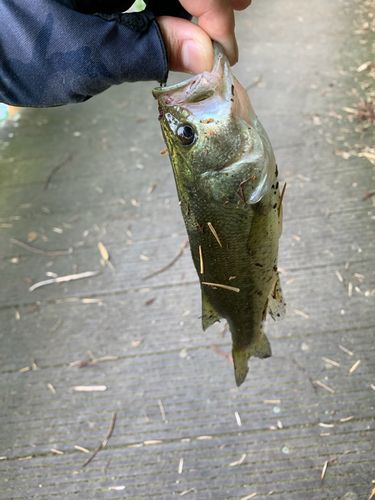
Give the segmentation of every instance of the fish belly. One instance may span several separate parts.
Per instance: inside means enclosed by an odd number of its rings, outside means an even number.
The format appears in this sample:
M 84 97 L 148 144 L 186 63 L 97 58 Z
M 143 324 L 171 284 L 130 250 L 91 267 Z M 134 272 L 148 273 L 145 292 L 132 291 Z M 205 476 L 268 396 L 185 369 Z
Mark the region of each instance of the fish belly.
M 258 342 L 262 334 L 262 322 L 265 317 L 267 302 L 277 271 L 278 235 L 278 226 L 276 202 L 276 194 L 272 191 L 266 195 L 256 205 L 248 205 L 242 202 L 221 204 L 199 196 L 188 202 L 190 206 L 182 206 L 186 226 L 188 233 L 193 260 L 201 283 L 203 310 L 203 325 L 204 329 L 220 318 L 226 318 L 232 334 L 233 348 L 243 350 Z M 205 310 L 209 312 L 211 320 L 205 320 Z

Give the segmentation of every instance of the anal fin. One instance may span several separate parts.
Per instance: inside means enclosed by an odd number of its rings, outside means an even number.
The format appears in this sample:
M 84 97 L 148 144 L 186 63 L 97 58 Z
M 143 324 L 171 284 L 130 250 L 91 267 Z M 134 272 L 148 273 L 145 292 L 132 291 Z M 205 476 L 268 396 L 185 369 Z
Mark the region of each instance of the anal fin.
M 268 311 L 272 318 L 276 321 L 283 319 L 285 315 L 286 311 L 284 299 L 279 276 L 278 273 L 274 285 L 272 288 L 270 294 L 268 298 Z
M 212 305 L 205 293 L 202 290 L 202 325 L 203 331 L 204 331 L 213 324 L 221 319 L 221 316 L 220 316 Z
M 261 336 L 259 340 L 255 345 L 253 348 L 253 355 L 256 357 L 263 359 L 267 358 L 272 356 L 272 352 L 270 343 L 267 337 L 264 333 L 265 332 L 261 331 Z

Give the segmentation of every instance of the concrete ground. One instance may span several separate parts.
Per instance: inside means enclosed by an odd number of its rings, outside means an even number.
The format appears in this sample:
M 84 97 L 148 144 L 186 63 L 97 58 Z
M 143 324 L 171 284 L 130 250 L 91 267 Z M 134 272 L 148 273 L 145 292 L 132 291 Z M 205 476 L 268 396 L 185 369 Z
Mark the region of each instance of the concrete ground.
M 0 499 L 73 498 L 84 500 L 121 498 L 170 500 L 183 497 L 189 500 L 271 498 L 279 500 L 332 499 L 369 499 L 375 485 L 375 352 L 374 348 L 375 308 L 375 174 L 374 125 L 358 120 L 357 104 L 362 96 L 374 96 L 374 68 L 371 64 L 375 8 L 372 0 L 254 0 L 252 8 L 236 17 L 241 59 L 234 73 L 249 92 L 254 108 L 271 137 L 279 167 L 281 184 L 288 182 L 284 203 L 284 230 L 280 245 L 279 263 L 288 312 L 284 322 L 266 324 L 274 355 L 269 360 L 252 359 L 246 383 L 237 390 L 229 357 L 231 342 L 222 322 L 202 333 L 199 286 L 188 248 L 171 268 L 145 281 L 141 278 L 169 263 L 178 254 L 186 235 L 180 212 L 169 158 L 158 154 L 163 148 L 151 83 L 125 84 L 81 105 L 42 110 L 24 109 L 0 128 L 0 339 L 0 427 Z M 79 272 L 100 273 L 80 280 L 29 289 L 34 283 Z M 83 463 L 112 430 L 108 442 L 84 468 Z M 102 391 L 78 392 L 76 386 L 101 386 Z M 106 248 L 111 265 L 104 262 Z

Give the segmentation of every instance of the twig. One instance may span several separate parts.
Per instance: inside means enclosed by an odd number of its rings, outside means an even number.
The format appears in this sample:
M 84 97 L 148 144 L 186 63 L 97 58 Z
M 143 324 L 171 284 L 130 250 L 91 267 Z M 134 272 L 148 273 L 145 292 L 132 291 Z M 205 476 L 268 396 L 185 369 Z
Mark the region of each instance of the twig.
M 317 394 L 317 390 L 313 382 L 313 379 L 309 376 L 304 367 L 299 364 L 297 360 L 293 357 L 291 357 L 291 359 L 296 366 L 297 366 L 299 370 L 303 371 L 307 376 L 310 382 L 315 394 Z
M 181 495 L 179 496 L 183 496 L 187 494 L 196 490 L 195 488 L 191 488 L 187 490 L 185 490 L 179 494 Z
M 335 457 L 334 457 L 330 459 L 325 461 L 322 471 L 321 476 L 322 481 L 324 480 L 325 474 L 329 463 L 333 462 L 334 461 L 338 459 Z
M 317 384 L 326 390 L 331 393 L 335 393 L 335 390 L 334 390 L 325 384 L 318 380 L 315 380 L 316 385 Z
M 204 263 L 203 256 L 202 247 L 203 246 L 199 245 L 200 264 L 200 273 L 203 274 L 204 274 Z
M 142 277 L 142 280 L 145 280 L 155 276 L 156 275 L 163 272 L 174 265 L 177 260 L 181 257 L 189 241 L 188 236 L 183 243 L 180 250 L 173 260 L 165 266 L 153 272 L 146 276 Z
M 212 350 L 226 359 L 229 360 L 232 365 L 233 365 L 233 360 L 232 353 L 228 352 L 225 352 L 221 350 L 216 346 L 213 344 L 210 345 L 210 346 Z
M 44 185 L 43 189 L 46 190 L 53 176 L 59 169 L 72 160 L 73 156 L 72 154 L 69 154 L 66 158 L 52 169 L 45 182 Z
M 72 390 L 78 392 L 100 392 L 105 391 L 107 390 L 107 386 L 103 385 L 98 385 L 96 386 L 72 386 Z
M 364 195 L 363 194 L 362 200 L 365 200 L 371 197 L 375 194 L 375 190 L 372 190 L 370 191 Z
M 352 374 L 361 362 L 361 360 L 359 360 L 350 368 L 349 373 L 349 375 L 353 375 Z
M 70 249 L 66 251 L 45 251 L 38 249 L 32 247 L 18 240 L 12 238 L 11 237 L 10 242 L 23 248 L 31 252 L 42 255 L 49 256 L 69 255 L 72 254 L 73 250 L 72 248 L 68 248 Z
M 87 272 L 64 276 L 56 278 L 53 278 L 39 282 L 31 286 L 29 289 L 30 292 L 34 290 L 39 287 L 51 284 L 56 283 L 66 282 L 80 279 L 87 278 L 100 274 L 100 271 L 89 271 Z
M 202 282 L 202 284 L 210 286 L 214 288 L 216 287 L 232 291 L 239 293 L 240 291 L 240 289 L 236 287 L 233 287 L 226 285 L 215 283 L 206 282 Z
M 112 460 L 112 458 L 109 458 L 109 459 L 105 465 L 103 469 L 103 474 L 106 475 L 108 468 Z
M 51 391 L 53 394 L 56 394 L 56 390 L 52 384 L 50 383 L 48 383 L 47 386 Z
M 41 303 L 38 300 L 35 305 L 26 311 L 26 314 L 30 314 L 36 311 L 37 310 Z
M 92 461 L 92 460 L 100 450 L 102 447 L 106 445 L 112 434 L 114 428 L 116 417 L 116 412 L 113 412 L 111 420 L 111 423 L 107 434 L 87 460 L 82 464 L 82 467 L 84 467 L 89 463 Z
M 339 348 L 346 353 L 351 356 L 353 356 L 354 353 L 349 350 L 343 346 L 342 345 L 338 345 Z
M 62 322 L 62 320 L 60 317 L 52 329 L 51 333 L 52 332 L 53 333 L 58 329 Z
M 256 492 L 252 493 L 252 494 L 242 498 L 241 500 L 249 500 L 249 499 L 254 497 L 258 494 Z
M 158 399 L 158 403 L 162 418 L 163 422 L 166 422 L 166 416 L 164 407 L 161 399 Z
M 220 246 L 221 248 L 222 246 L 222 244 L 216 231 L 211 222 L 207 222 L 208 226 Z
M 241 465 L 245 459 L 247 455 L 245 454 L 243 454 L 240 459 L 236 461 L 229 464 L 230 468 L 231 467 L 238 465 Z
M 310 382 L 315 394 L 317 394 L 317 389 L 312 378 L 310 377 L 306 371 L 306 369 L 298 363 L 298 361 L 293 357 L 291 357 L 277 356 L 281 359 L 286 359 L 289 361 L 291 360 L 297 367 L 298 369 L 306 374 Z
M 262 73 L 260 76 L 253 80 L 253 82 L 248 85 L 245 89 L 246 92 L 255 86 L 259 83 L 260 83 L 263 77 Z
M 280 196 L 278 202 L 278 216 L 280 216 L 280 212 L 282 205 L 282 203 L 286 188 L 287 184 L 286 181 L 283 186 L 283 188 Z

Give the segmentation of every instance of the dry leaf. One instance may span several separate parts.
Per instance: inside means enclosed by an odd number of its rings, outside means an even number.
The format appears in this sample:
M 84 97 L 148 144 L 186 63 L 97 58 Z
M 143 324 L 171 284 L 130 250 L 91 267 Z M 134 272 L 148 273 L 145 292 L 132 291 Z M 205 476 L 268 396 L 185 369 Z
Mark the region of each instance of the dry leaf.
M 364 63 L 357 68 L 357 72 L 361 72 L 368 68 L 372 63 L 371 61 L 368 61 Z
M 91 392 L 104 391 L 108 388 L 107 387 L 103 385 L 101 386 L 73 386 L 72 389 L 73 391 L 80 392 Z
M 35 241 L 38 237 L 38 233 L 34 232 L 29 232 L 31 233 L 28 233 L 27 241 L 30 242 L 31 242 Z
M 98 243 L 98 247 L 101 255 L 104 260 L 107 261 L 109 260 L 109 256 L 108 252 L 103 243 L 99 241 Z

